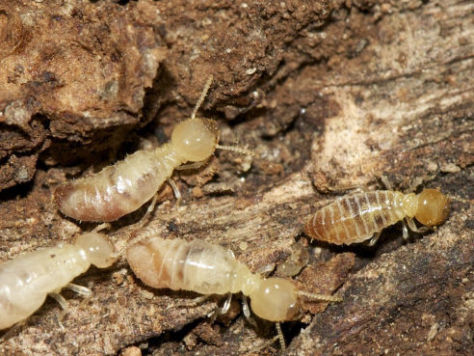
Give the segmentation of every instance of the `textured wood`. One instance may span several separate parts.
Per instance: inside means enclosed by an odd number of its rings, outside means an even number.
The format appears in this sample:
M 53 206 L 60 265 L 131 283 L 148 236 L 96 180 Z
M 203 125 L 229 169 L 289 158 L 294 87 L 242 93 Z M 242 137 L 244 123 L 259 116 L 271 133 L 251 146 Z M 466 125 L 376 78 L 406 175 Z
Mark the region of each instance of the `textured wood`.
M 202 112 L 220 120 L 221 142 L 246 144 L 257 152 L 250 167 L 248 159 L 220 151 L 203 171 L 181 172 L 174 177 L 184 196 L 179 206 L 166 186 L 149 224 L 164 238 L 203 239 L 224 245 L 254 271 L 283 264 L 301 246 L 310 253 L 308 264 L 294 279 L 313 293 L 340 293 L 345 301 L 328 307 L 310 304 L 301 322 L 282 325 L 291 354 L 347 355 L 352 354 L 473 354 L 472 330 L 473 200 L 474 14 L 472 1 L 295 1 L 281 2 L 205 1 L 132 1 L 124 5 L 111 1 L 91 2 L 17 1 L 17 6 L 1 3 L 0 17 L 2 66 L 0 100 L 0 174 L 2 189 L 0 208 L 0 261 L 23 252 L 72 240 L 75 234 L 93 227 L 63 218 L 51 203 L 52 190 L 71 177 L 102 167 L 135 150 L 145 139 L 163 142 L 177 122 L 189 116 L 209 73 L 216 78 Z M 197 306 L 191 300 L 198 295 L 148 289 L 137 281 L 123 259 L 106 271 L 92 270 L 75 282 L 90 286 L 95 295 L 86 300 L 65 292 L 71 307 L 62 319 L 58 305 L 49 300 L 25 325 L 2 336 L 0 354 L 116 354 L 141 350 L 145 354 L 243 354 L 263 345 L 276 334 L 273 325 L 258 321 L 256 329 L 243 319 L 237 297 L 228 315 L 214 322 L 206 317 L 221 300 L 213 299 Z M 353 187 L 382 188 L 378 180 L 383 173 L 401 192 L 418 186 L 439 188 L 452 197 L 452 215 L 435 231 L 404 244 L 399 227 L 386 229 L 376 247 L 353 246 L 341 248 L 309 241 L 302 234 L 305 218 Z M 113 224 L 111 236 L 119 249 L 125 245 L 131 224 L 140 220 L 146 208 Z M 101 87 L 105 96 L 107 80 L 118 81 L 121 95 L 83 102 L 84 94 Z M 118 68 L 97 87 L 97 76 L 88 77 L 88 63 L 92 72 Z M 29 51 L 7 51 L 5 43 L 21 45 L 30 38 Z M 14 74 L 18 63 L 32 62 L 26 74 Z M 278 353 L 278 345 L 270 345 L 260 353 Z M 76 34 L 56 28 L 57 18 Z M 64 50 L 44 53 L 40 49 L 53 47 Z M 15 25 L 29 31 L 5 31 Z M 10 33 L 23 33 L 21 38 L 8 37 Z

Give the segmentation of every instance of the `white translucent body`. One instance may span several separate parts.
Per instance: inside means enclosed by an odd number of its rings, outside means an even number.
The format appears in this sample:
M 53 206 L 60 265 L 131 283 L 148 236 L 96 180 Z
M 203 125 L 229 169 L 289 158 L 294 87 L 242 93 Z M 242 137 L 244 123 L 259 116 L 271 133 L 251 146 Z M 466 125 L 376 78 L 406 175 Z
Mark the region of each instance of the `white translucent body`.
M 224 294 L 241 292 L 250 298 L 251 306 L 255 314 L 264 319 L 277 322 L 295 319 L 299 312 L 298 292 L 293 282 L 279 278 L 272 278 L 264 279 L 260 275 L 252 273 L 245 265 L 236 260 L 232 252 L 220 246 L 200 240 L 187 241 L 179 239 L 167 240 L 153 236 L 129 247 L 127 251 L 127 260 L 135 274 L 146 284 L 155 288 L 167 288 L 175 290 L 188 290 L 203 294 Z
M 186 162 L 195 162 L 204 161 L 212 155 L 217 143 L 217 131 L 212 121 L 203 119 L 192 118 L 182 122 L 174 128 L 170 142 L 152 150 L 140 150 L 129 156 L 124 160 L 106 168 L 94 175 L 69 182 L 59 187 L 55 193 L 55 200 L 61 212 L 68 216 L 81 221 L 110 222 L 136 210 L 153 197 L 161 186 L 173 173 L 174 169 Z
M 33 314 L 44 302 L 49 293 L 58 292 L 76 277 L 86 271 L 92 263 L 100 267 L 106 267 L 112 264 L 114 260 L 112 244 L 103 236 L 97 233 L 86 233 L 79 238 L 74 245 L 68 244 L 57 247 L 47 248 L 37 251 L 24 254 L 17 257 L 0 265 L 0 329 L 5 329 Z

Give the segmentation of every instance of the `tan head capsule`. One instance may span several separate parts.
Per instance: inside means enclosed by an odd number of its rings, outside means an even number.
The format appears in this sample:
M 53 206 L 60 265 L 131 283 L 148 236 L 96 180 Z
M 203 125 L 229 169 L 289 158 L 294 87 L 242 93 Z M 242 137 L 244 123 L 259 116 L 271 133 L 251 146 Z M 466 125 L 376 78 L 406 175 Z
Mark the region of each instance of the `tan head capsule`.
M 300 297 L 305 296 L 310 298 L 328 301 L 341 301 L 337 297 L 311 294 L 299 291 L 291 281 L 280 278 L 263 278 L 259 275 L 251 272 L 248 267 L 236 260 L 232 252 L 220 246 L 200 240 L 187 241 L 180 239 L 167 240 L 154 236 L 150 236 L 134 244 L 127 249 L 127 260 L 134 273 L 146 284 L 155 288 L 168 288 L 174 290 L 187 290 L 207 295 L 216 294 L 222 295 L 241 292 L 250 299 L 251 308 L 258 317 L 274 322 L 282 322 L 297 319 L 300 315 Z
M 217 145 L 218 139 L 218 130 L 215 122 L 211 120 L 196 118 L 196 113 L 204 98 L 212 82 L 212 76 L 208 81 L 198 102 L 190 118 L 177 125 L 172 132 L 171 141 L 153 150 L 140 150 L 129 156 L 124 160 L 106 168 L 96 174 L 66 183 L 56 189 L 54 199 L 60 211 L 65 215 L 81 221 L 108 222 L 113 221 L 136 210 L 153 197 L 165 181 L 170 178 L 174 170 L 187 162 L 193 162 L 201 164 L 213 154 L 216 148 L 233 150 L 239 152 L 250 154 L 247 150 Z
M 312 238 L 336 244 L 351 244 L 365 241 L 373 237 L 370 244 L 374 244 L 377 240 L 381 230 L 404 219 L 410 229 L 416 232 L 423 232 L 427 229 L 418 229 L 412 219 L 416 218 L 419 222 L 429 227 L 435 226 L 445 221 L 449 213 L 449 201 L 447 197 L 435 189 L 426 189 L 417 195 L 412 193 L 408 194 L 389 190 L 359 193 L 343 197 L 317 211 L 307 222 L 305 226 L 305 233 Z M 408 238 L 408 230 L 404 227 L 404 238 Z
M 105 235 L 95 232 L 81 234 L 74 244 L 66 244 L 21 255 L 0 265 L 0 329 L 5 329 L 27 318 L 37 310 L 44 302 L 48 294 L 53 296 L 64 307 L 67 303 L 58 293 L 62 288 L 66 287 L 83 294 L 91 294 L 90 290 L 84 287 L 75 285 L 70 283 L 73 279 L 86 271 L 92 264 L 100 268 L 106 268 L 113 264 L 116 258 L 114 248 Z

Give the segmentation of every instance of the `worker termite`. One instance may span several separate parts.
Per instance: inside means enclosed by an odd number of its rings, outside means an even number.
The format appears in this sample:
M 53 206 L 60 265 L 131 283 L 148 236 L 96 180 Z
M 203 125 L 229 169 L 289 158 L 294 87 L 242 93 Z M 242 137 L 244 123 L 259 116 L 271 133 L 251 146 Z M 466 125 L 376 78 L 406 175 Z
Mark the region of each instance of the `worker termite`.
M 66 287 L 80 294 L 88 295 L 92 292 L 88 288 L 70 283 L 76 277 L 88 270 L 91 264 L 101 268 L 111 267 L 116 258 L 113 246 L 105 235 L 94 231 L 80 235 L 74 244 L 66 244 L 27 253 L 0 265 L 0 331 L 26 319 L 42 305 L 48 295 L 56 299 L 64 309 L 68 303 L 59 293 L 62 288 Z
M 200 240 L 187 241 L 182 239 L 163 239 L 150 234 L 142 236 L 139 242 L 133 244 L 127 248 L 126 257 L 129 264 L 134 273 L 147 285 L 156 288 L 166 288 L 174 290 L 187 290 L 206 295 L 216 294 L 220 295 L 233 294 L 241 292 L 250 299 L 250 306 L 253 312 L 260 318 L 277 323 L 277 329 L 282 348 L 286 346 L 278 323 L 297 319 L 300 315 L 300 296 L 325 301 L 342 301 L 338 297 L 327 295 L 314 294 L 298 290 L 294 283 L 286 279 L 274 277 L 264 278 L 260 275 L 251 272 L 247 266 L 237 261 L 232 251 L 225 249 L 221 246 Z M 244 313 L 247 318 L 251 315 L 244 298 Z M 230 303 L 230 298 L 223 308 L 224 314 Z
M 449 212 L 449 199 L 436 189 L 425 189 L 419 194 L 411 193 L 407 194 L 390 190 L 357 193 L 342 197 L 330 204 L 317 211 L 305 224 L 305 233 L 313 238 L 335 244 L 349 244 L 362 242 L 371 238 L 370 245 L 375 244 L 380 234 L 381 230 L 399 221 L 405 221 L 409 228 L 415 232 L 424 232 L 429 228 L 440 224 L 447 219 Z M 409 233 L 404 223 L 403 230 L 403 238 L 407 238 Z M 426 226 L 422 228 L 417 228 L 413 218 Z
M 125 159 L 91 176 L 78 179 L 64 184 L 55 190 L 54 199 L 60 210 L 65 215 L 81 221 L 110 222 L 118 219 L 136 210 L 153 197 L 165 181 L 170 178 L 174 170 L 187 162 L 192 162 L 185 168 L 198 168 L 213 154 L 216 149 L 223 149 L 251 155 L 251 152 L 243 148 L 218 145 L 219 134 L 215 121 L 208 119 L 196 118 L 196 114 L 206 95 L 212 82 L 212 75 L 207 82 L 190 118 L 180 123 L 173 129 L 170 142 L 151 150 L 139 150 L 129 156 Z

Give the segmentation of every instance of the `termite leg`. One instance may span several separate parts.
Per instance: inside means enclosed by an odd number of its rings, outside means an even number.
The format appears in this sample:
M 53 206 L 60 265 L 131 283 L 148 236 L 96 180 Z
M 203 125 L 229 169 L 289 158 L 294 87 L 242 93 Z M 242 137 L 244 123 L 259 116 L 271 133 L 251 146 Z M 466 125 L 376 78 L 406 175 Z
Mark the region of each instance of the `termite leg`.
M 86 298 L 92 296 L 93 292 L 89 288 L 73 283 L 69 283 L 64 287 L 68 289 L 69 289 L 82 296 Z
M 112 226 L 111 225 L 110 223 L 103 223 L 95 227 L 92 231 L 95 232 L 99 232 L 103 230 L 108 229 Z
M 275 270 L 275 263 L 270 263 L 268 264 L 263 266 L 257 269 L 255 273 L 262 275 L 265 277 L 266 277 L 272 272 Z
M 257 325 L 254 319 L 252 318 L 251 313 L 250 306 L 249 306 L 247 298 L 243 297 L 242 302 L 242 308 L 243 314 L 246 319 L 252 326 L 257 327 Z
M 180 202 L 182 197 L 178 187 L 176 183 L 170 178 L 168 178 L 167 181 L 168 185 L 169 184 L 173 191 L 173 195 L 174 194 L 177 201 L 177 205 L 179 206 Z
M 409 229 L 416 233 L 420 233 L 421 234 L 426 232 L 431 229 L 430 228 L 426 226 L 418 228 L 412 218 L 405 218 L 406 225 L 408 225 Z
M 153 211 L 155 207 L 157 200 L 158 196 L 156 193 L 148 207 L 146 212 L 143 217 L 142 220 L 148 220 L 149 216 Z
M 65 330 L 65 328 L 62 322 L 63 319 L 65 315 L 65 311 L 63 310 L 59 311 L 61 312 L 55 314 L 56 321 L 59 326 L 62 329 L 60 330 Z
M 151 214 L 155 207 L 157 201 L 158 195 L 159 194 L 155 194 L 144 215 L 141 220 L 128 228 L 130 229 L 128 241 L 131 239 L 134 233 L 135 232 L 139 230 L 145 225 L 148 223 L 150 214 Z M 122 249 L 115 254 L 115 258 L 118 258 L 123 255 L 124 250 L 128 247 L 129 244 L 126 244 Z M 149 237 L 146 235 L 135 241 L 134 242 L 134 243 L 140 241 L 143 237 L 143 239 Z
M 224 315 L 229 311 L 231 304 L 232 298 L 232 294 L 230 293 L 226 299 L 223 305 L 218 312 L 219 315 Z
M 283 333 L 281 329 L 281 326 L 279 322 L 278 321 L 275 325 L 279 342 L 280 343 L 281 351 L 284 352 L 286 351 L 286 344 Z
M 382 175 L 380 178 L 380 179 L 385 187 L 389 190 L 393 190 L 393 187 L 391 183 L 387 177 L 388 176 Z
M 409 236 L 409 232 L 407 224 L 404 219 L 402 222 L 402 235 L 404 240 L 408 240 Z
M 210 295 L 203 295 L 193 299 L 189 302 L 190 301 L 184 301 L 181 303 L 176 303 L 167 307 L 166 310 L 173 308 L 180 307 L 193 307 L 203 303 L 205 301 L 210 298 Z
M 56 301 L 65 312 L 68 308 L 68 303 L 64 297 L 58 293 L 54 292 L 50 292 L 52 293 L 47 294 L 51 297 L 56 300 Z
M 232 294 L 230 292 L 224 303 L 221 307 L 214 310 L 207 315 L 212 321 L 215 321 L 216 318 L 221 315 L 225 315 L 229 310 L 231 305 L 232 298 Z
M 65 298 L 61 295 L 59 293 L 53 292 L 54 293 L 49 293 L 49 297 L 50 296 L 57 301 L 56 302 L 60 305 L 61 309 L 62 310 L 56 313 L 55 312 L 56 319 L 61 329 L 64 329 L 64 324 L 63 326 L 62 321 L 67 312 L 69 305 Z
M 198 169 L 205 165 L 206 165 L 209 160 L 207 159 L 205 160 L 196 162 L 185 164 L 180 165 L 180 166 L 175 168 L 175 170 L 189 170 Z
M 376 233 L 375 233 L 373 237 L 370 240 L 368 244 L 369 247 L 370 245 L 370 247 L 375 245 L 381 235 L 381 231 L 380 231 Z

